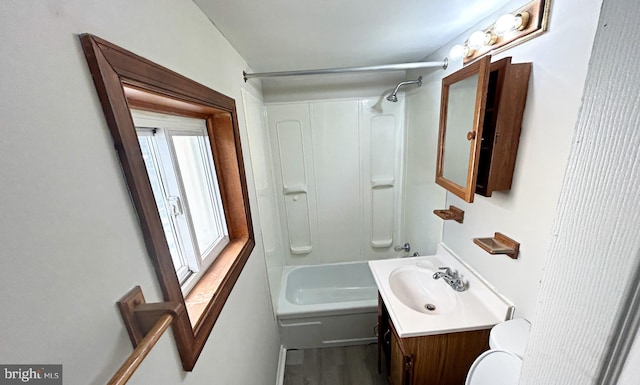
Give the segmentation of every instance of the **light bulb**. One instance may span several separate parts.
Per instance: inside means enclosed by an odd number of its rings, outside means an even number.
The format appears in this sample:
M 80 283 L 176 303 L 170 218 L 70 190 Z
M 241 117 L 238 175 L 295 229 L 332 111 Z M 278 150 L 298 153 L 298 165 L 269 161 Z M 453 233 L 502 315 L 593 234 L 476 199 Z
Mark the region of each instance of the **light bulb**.
M 469 49 L 465 46 L 459 44 L 455 44 L 450 50 L 448 56 L 450 60 L 454 61 L 468 56 Z
M 473 33 L 469 36 L 468 43 L 468 47 L 471 49 L 476 50 L 484 46 L 488 41 L 487 33 L 483 31 L 477 31 Z
M 486 39 L 486 33 L 483 31 L 477 31 L 473 33 L 469 36 L 468 43 L 467 43 L 470 49 L 471 49 L 475 50 L 480 48 L 483 46 Z
M 496 35 L 501 36 L 509 32 L 516 30 L 524 30 L 528 24 L 529 18 L 529 12 L 522 12 L 515 15 L 511 14 L 506 14 L 502 16 L 495 22 L 493 30 Z
M 494 25 L 493 29 L 495 34 L 501 36 L 515 29 L 516 27 L 516 16 L 512 14 L 505 14 L 498 18 Z

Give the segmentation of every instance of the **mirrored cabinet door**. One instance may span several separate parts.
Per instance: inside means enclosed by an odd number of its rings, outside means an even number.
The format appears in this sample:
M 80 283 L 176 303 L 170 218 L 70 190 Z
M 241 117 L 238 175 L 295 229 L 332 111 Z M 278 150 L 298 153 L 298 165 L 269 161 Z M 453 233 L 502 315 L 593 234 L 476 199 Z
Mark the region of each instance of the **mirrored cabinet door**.
M 443 155 L 443 177 L 461 186 L 467 186 L 468 169 L 469 161 L 471 155 L 469 150 L 470 142 L 467 138 L 467 133 L 473 130 L 474 124 L 475 106 L 476 94 L 478 87 L 479 75 L 475 74 L 449 86 L 447 109 L 447 113 L 445 122 L 447 130 L 444 138 Z
M 490 57 L 488 56 L 444 78 L 442 86 L 439 136 L 438 157 L 436 175 L 436 182 L 464 200 L 472 203 L 476 185 L 477 164 L 476 160 L 479 155 L 480 148 L 479 144 L 482 132 L 486 101 Z

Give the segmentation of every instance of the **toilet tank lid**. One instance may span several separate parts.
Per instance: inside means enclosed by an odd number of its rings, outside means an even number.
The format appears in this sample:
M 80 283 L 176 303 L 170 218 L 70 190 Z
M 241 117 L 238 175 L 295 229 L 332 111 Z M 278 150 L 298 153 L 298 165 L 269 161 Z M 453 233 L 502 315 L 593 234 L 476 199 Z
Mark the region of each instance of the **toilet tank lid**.
M 531 324 L 526 319 L 512 319 L 494 326 L 490 333 L 489 345 L 493 349 L 505 350 L 513 353 L 520 357 L 523 357 L 525 348 L 527 343 Z

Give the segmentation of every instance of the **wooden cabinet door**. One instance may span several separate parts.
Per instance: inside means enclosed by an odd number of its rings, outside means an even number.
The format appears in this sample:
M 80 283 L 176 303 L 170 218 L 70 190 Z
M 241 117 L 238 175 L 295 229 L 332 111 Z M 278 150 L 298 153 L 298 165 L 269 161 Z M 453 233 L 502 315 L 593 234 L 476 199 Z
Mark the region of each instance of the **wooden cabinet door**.
M 406 352 L 401 339 L 397 337 L 395 330 L 392 328 L 391 339 L 391 356 L 390 375 L 389 379 L 391 385 L 412 385 L 413 365 L 413 357 Z
M 473 202 L 476 188 L 476 181 L 478 170 L 478 158 L 480 152 L 491 60 L 491 55 L 486 56 L 446 77 L 442 81 L 438 153 L 436 169 L 436 183 L 467 202 Z

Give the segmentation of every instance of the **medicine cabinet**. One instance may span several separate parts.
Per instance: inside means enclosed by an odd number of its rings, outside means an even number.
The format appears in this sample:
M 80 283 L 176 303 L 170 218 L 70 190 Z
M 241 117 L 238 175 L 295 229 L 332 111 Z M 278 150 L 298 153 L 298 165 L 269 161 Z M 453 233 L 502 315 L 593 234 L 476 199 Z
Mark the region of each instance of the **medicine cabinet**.
M 527 93 L 529 76 L 531 71 L 531 63 L 511 64 L 511 56 L 491 63 L 491 56 L 486 56 L 479 60 L 444 78 L 442 85 L 436 183 L 468 202 L 473 202 L 475 193 L 489 197 L 493 191 L 509 190 L 511 186 Z

